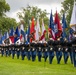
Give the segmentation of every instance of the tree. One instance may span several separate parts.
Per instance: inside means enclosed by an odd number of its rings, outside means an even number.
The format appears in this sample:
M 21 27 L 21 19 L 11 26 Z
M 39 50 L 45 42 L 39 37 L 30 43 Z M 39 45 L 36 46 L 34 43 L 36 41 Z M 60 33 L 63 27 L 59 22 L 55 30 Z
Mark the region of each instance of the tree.
M 34 17 L 36 22 L 38 16 L 40 19 L 40 25 L 41 23 L 41 19 L 43 18 L 46 26 L 47 25 L 48 27 L 49 20 L 47 16 L 48 12 L 47 14 L 46 10 L 42 11 L 41 9 L 36 6 L 35 7 L 33 6 L 29 6 L 29 4 L 26 8 L 22 8 L 22 12 L 18 12 L 18 15 L 19 19 L 24 21 L 25 27 L 29 26 L 28 25 L 28 21 L 31 21 L 32 17 Z
M 5 13 L 10 10 L 10 7 L 8 3 L 7 4 L 5 0 L 0 0 L 0 18 L 2 15 L 3 17 Z
M 5 0 L 0 0 L 0 30 L 2 30 L 2 34 L 3 33 L 7 31 L 12 27 L 14 27 L 14 29 L 17 25 L 17 23 L 15 19 L 7 17 L 5 14 L 6 12 L 10 10 L 10 8 L 9 4 L 7 4 Z
M 12 28 L 16 28 L 17 24 L 16 20 L 12 18 L 7 17 L 5 18 L 6 17 L 1 17 L 0 20 L 0 30 L 2 30 L 2 34 L 3 33 L 7 31 L 11 28 L 14 27 Z
M 75 0 L 63 0 L 65 1 L 61 3 L 63 8 L 61 11 L 61 16 L 64 12 L 65 13 L 68 26 L 69 27 L 71 16 L 73 7 L 74 1 Z

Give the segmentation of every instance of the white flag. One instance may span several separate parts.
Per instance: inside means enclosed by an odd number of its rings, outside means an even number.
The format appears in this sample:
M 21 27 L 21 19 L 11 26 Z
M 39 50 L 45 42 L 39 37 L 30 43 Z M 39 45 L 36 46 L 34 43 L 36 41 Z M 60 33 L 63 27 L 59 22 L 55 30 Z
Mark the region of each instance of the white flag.
M 24 25 L 22 23 L 20 26 L 20 32 L 21 34 L 19 35 L 23 37 L 19 40 L 23 43 L 24 42 L 24 38 L 25 36 L 21 33 L 24 33 Z
M 38 17 L 36 26 L 35 27 L 36 32 L 35 35 L 35 39 L 39 41 L 40 33 L 40 26 L 39 21 L 39 17 Z
M 46 31 L 43 20 L 42 18 L 42 28 L 41 39 L 44 44 L 45 41 L 45 33 Z
M 70 24 L 71 28 L 75 31 L 76 31 L 76 2 L 74 2 L 74 4 L 72 14 Z

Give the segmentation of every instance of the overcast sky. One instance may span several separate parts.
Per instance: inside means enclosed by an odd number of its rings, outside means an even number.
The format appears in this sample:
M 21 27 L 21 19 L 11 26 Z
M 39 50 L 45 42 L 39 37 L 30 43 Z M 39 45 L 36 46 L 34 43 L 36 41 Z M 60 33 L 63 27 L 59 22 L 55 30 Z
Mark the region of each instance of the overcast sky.
M 6 0 L 6 1 L 10 6 L 10 12 L 5 13 L 7 14 L 7 16 L 15 18 L 18 22 L 19 20 L 17 17 L 17 12 L 19 12 L 23 6 L 25 9 L 29 3 L 30 6 L 39 6 L 37 7 L 42 9 L 42 10 L 46 9 L 48 13 L 49 12 L 50 14 L 51 8 L 54 14 L 56 10 L 56 8 L 59 13 L 61 9 L 61 2 L 65 0 Z

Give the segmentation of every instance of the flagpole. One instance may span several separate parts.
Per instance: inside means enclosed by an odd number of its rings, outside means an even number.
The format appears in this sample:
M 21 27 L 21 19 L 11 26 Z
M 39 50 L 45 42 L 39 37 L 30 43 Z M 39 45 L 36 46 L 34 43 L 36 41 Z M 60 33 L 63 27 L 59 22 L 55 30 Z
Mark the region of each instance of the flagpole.
M 76 23 L 75 25 L 75 33 L 76 31 Z M 74 1 L 74 2 L 76 6 L 75 0 Z M 75 12 L 75 16 L 76 18 L 76 14 Z

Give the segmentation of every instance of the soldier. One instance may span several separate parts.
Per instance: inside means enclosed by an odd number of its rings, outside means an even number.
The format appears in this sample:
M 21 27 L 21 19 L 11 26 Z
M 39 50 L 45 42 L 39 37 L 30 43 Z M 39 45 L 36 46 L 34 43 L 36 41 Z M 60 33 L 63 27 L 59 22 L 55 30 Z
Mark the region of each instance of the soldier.
M 0 52 L 1 54 L 1 50 L 2 46 L 0 44 Z
M 21 47 L 21 55 L 23 61 L 25 57 L 25 50 L 26 44 L 22 44 Z
M 64 62 L 66 65 L 69 57 L 68 48 L 68 42 L 66 38 L 65 38 L 63 42 L 62 47 L 64 59 Z
M 27 46 L 27 57 L 29 61 L 31 59 L 31 55 L 30 44 L 25 45 Z
M 9 45 L 8 50 L 8 55 L 10 58 L 11 52 L 11 45 Z
M 46 41 L 43 43 L 43 50 L 44 60 L 46 63 L 48 56 L 48 45 Z
M 54 57 L 54 50 L 53 46 L 54 40 L 52 38 L 51 36 L 48 42 L 49 48 L 48 46 L 49 56 L 49 62 L 51 65 Z
M 31 44 L 31 53 L 32 61 L 35 61 L 36 57 L 36 51 L 35 42 L 34 40 Z
M 41 62 L 42 52 L 41 44 L 43 44 L 41 42 L 36 44 L 38 45 L 37 49 L 38 61 Z
M 8 46 L 6 44 L 5 49 L 5 54 L 7 58 L 8 55 Z
M 73 54 L 72 52 L 73 56 L 73 63 L 75 68 L 76 66 L 76 31 L 72 34 L 74 34 L 74 36 L 72 40 L 72 50 Z
M 1 55 L 3 58 L 4 52 L 4 46 L 1 46 Z
M 12 47 L 12 58 L 13 60 L 15 55 L 15 51 L 16 47 L 15 49 L 16 46 L 15 45 L 11 45 Z
M 57 64 L 61 64 L 60 63 L 62 56 L 62 50 L 61 52 L 62 48 L 61 50 L 61 44 L 60 37 L 57 37 L 57 41 L 55 41 L 56 47 L 55 48 L 57 61 Z
M 68 41 L 68 45 L 67 43 L 68 47 L 68 51 L 70 55 L 71 64 L 73 64 L 73 60 L 72 51 L 72 41 Z
M 16 45 L 16 49 L 17 59 L 19 59 L 20 55 L 20 45 Z

